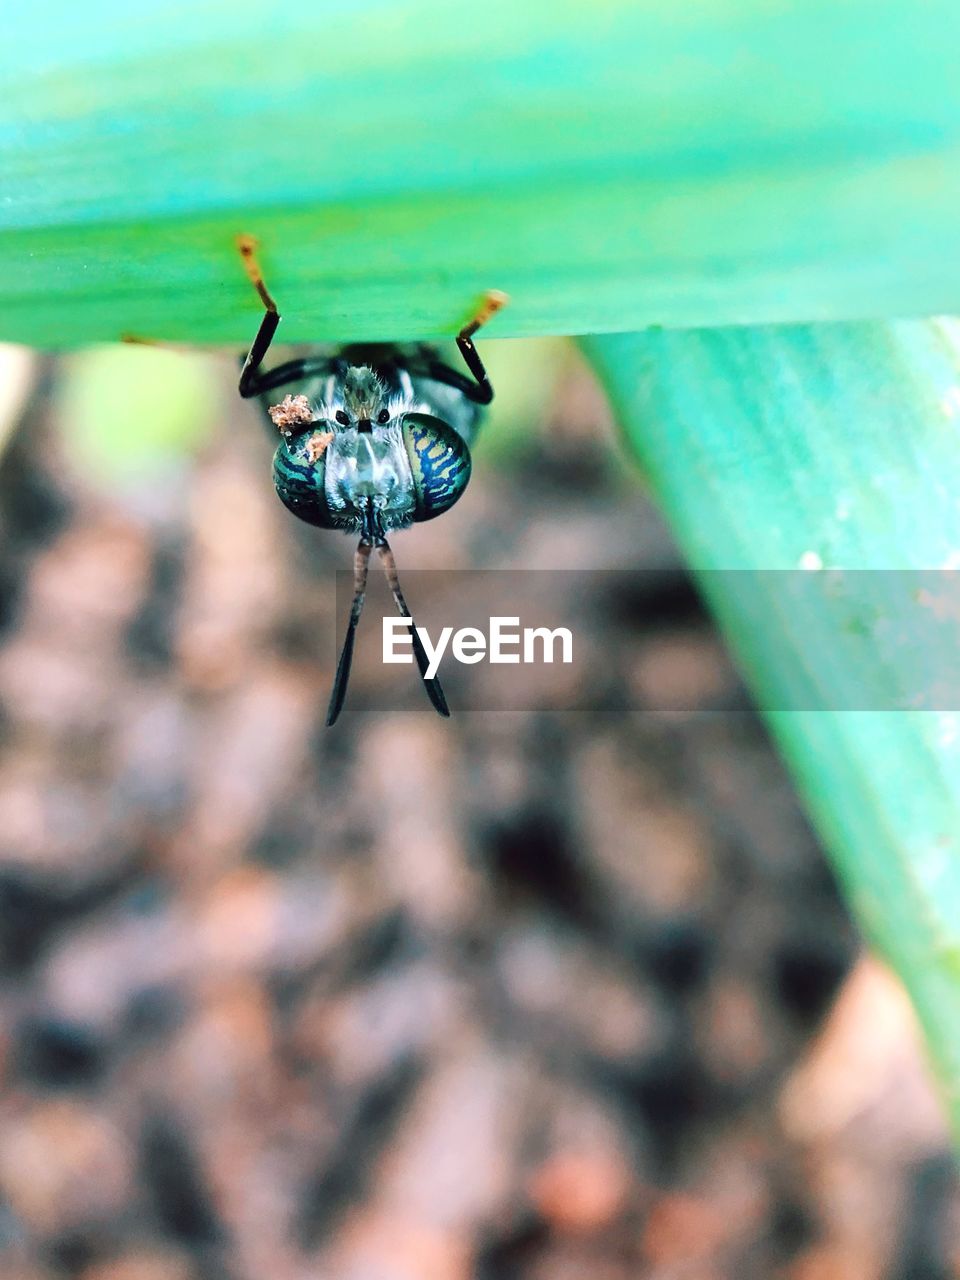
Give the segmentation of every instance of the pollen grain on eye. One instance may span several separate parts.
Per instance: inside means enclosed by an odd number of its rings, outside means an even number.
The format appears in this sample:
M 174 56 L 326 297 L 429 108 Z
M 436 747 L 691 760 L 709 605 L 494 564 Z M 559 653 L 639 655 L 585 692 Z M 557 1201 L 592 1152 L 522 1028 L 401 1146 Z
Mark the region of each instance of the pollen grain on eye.
M 325 431 L 323 432 L 317 432 L 307 441 L 306 446 L 309 459 L 314 464 L 320 461 L 334 436 L 333 431 Z
M 293 395 L 287 394 L 279 404 L 269 407 L 268 412 L 271 419 L 281 432 L 287 432 L 295 426 L 307 425 L 313 421 L 313 412 L 308 398 L 304 395 Z

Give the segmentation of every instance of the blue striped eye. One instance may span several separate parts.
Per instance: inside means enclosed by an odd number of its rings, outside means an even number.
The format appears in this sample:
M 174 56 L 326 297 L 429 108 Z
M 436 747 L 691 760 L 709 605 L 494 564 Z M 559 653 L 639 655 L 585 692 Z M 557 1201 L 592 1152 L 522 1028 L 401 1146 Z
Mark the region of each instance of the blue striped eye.
M 411 465 L 415 497 L 414 520 L 424 521 L 438 516 L 450 508 L 462 494 L 470 478 L 471 462 L 469 450 L 464 440 L 450 425 L 440 419 L 425 414 L 407 413 L 402 422 L 402 436 Z
M 320 448 L 324 437 L 312 426 L 282 440 L 275 453 L 273 463 L 273 477 L 277 493 L 284 505 L 297 517 L 318 527 L 333 528 L 338 526 L 328 507 L 325 494 L 326 452 Z

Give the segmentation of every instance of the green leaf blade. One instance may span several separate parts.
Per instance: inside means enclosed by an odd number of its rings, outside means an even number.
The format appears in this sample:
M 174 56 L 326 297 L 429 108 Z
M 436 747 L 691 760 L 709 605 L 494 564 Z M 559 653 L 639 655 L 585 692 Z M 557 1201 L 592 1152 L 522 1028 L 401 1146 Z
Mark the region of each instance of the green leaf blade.
M 956 15 L 948 0 L 917 6 L 890 0 L 771 6 L 760 0 L 696 4 L 492 0 L 472 19 L 440 0 L 289 2 L 271 16 L 216 0 L 149 0 L 133 9 L 100 0 L 78 14 L 68 7 L 18 5 L 0 56 L 5 95 L 0 117 L 0 336 L 52 347 L 115 339 L 125 333 L 200 343 L 247 343 L 256 306 L 233 249 L 240 232 L 259 236 L 290 341 L 427 338 L 451 333 L 486 287 L 506 289 L 513 302 L 490 329 L 499 336 L 616 331 L 656 323 L 676 326 L 925 313 L 956 308 L 960 295 L 960 89 L 949 32 Z
M 609 390 L 628 437 L 792 769 L 866 934 L 902 976 L 920 1014 L 960 1133 L 960 705 L 933 697 L 916 710 L 891 710 L 904 689 L 928 688 L 938 670 L 957 677 L 957 622 L 910 630 L 922 571 L 960 569 L 960 329 L 954 321 L 897 322 L 629 335 L 588 340 L 584 345 Z M 830 598 L 830 570 L 865 584 L 847 614 Z M 806 579 L 812 584 L 800 608 L 785 587 Z M 819 564 L 827 573 L 800 573 Z

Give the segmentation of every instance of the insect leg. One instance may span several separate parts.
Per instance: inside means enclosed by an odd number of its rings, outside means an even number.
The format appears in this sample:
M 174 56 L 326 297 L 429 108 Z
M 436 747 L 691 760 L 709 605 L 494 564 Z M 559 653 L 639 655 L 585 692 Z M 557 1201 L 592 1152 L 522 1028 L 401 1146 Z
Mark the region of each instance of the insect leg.
M 293 359 L 263 373 L 257 374 L 250 389 L 240 394 L 247 398 L 262 394 L 293 382 L 319 376 L 325 376 L 335 370 L 337 362 L 335 357 L 327 356 L 297 358 Z
M 281 319 L 275 302 L 266 286 L 256 253 L 257 242 L 253 236 L 243 235 L 238 238 L 237 244 L 245 270 L 264 305 L 265 312 L 253 343 L 244 360 L 239 381 L 239 394 L 244 398 L 249 398 L 261 392 L 259 370 L 266 355 Z
M 331 694 L 326 722 L 328 728 L 335 723 L 343 707 L 351 668 L 357 627 L 364 603 L 369 562 L 372 546 L 362 538 L 355 552 L 354 567 L 354 593 L 348 625 L 340 655 Z
M 485 295 L 482 305 L 472 320 L 461 329 L 456 341 L 465 362 L 477 385 L 466 392 L 472 399 L 481 404 L 488 404 L 493 400 L 494 392 L 481 359 L 473 342 L 473 335 L 498 311 L 507 303 L 507 295 L 497 290 L 489 290 Z
M 328 356 L 295 358 L 265 372 L 261 371 L 261 366 L 281 320 L 276 303 L 266 286 L 256 254 L 256 240 L 250 235 L 238 237 L 238 247 L 246 272 L 264 304 L 265 312 L 252 346 L 244 359 L 240 375 L 239 394 L 245 399 L 260 395 L 295 381 L 328 374 L 335 360 Z
M 397 568 L 392 551 L 385 537 L 380 536 L 377 547 L 390 588 L 400 616 L 410 619 L 412 647 L 425 690 L 433 706 L 440 715 L 446 717 L 450 716 L 449 708 L 437 677 L 427 677 L 429 661 L 400 587 Z

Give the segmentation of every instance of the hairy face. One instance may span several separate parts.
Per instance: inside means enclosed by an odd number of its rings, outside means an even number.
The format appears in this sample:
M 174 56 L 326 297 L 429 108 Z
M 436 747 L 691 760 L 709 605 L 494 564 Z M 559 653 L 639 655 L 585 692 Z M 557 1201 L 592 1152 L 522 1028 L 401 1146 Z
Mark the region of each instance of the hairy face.
M 342 390 L 344 408 L 352 422 L 365 421 L 376 422 L 385 402 L 384 388 L 373 369 L 366 366 L 351 366 L 343 379 Z

